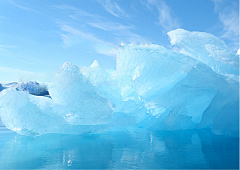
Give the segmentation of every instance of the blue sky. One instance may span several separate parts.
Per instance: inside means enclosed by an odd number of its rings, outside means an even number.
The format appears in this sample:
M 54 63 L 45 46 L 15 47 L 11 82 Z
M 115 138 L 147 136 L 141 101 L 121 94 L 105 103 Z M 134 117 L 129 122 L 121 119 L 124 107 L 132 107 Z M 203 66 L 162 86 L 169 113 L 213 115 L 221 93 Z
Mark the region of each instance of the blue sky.
M 170 49 L 172 48 L 166 33 L 171 30 L 181 28 L 191 31 L 198 31 L 211 33 L 225 41 L 230 49 L 236 54 L 239 44 L 239 0 L 130 0 L 0 0 L 0 82 L 9 81 L 30 80 L 49 81 L 66 60 L 78 66 L 87 66 L 97 59 L 101 67 L 106 68 L 115 68 L 115 61 L 117 53 L 117 49 L 121 43 L 135 43 L 140 44 L 151 43 L 158 44 Z

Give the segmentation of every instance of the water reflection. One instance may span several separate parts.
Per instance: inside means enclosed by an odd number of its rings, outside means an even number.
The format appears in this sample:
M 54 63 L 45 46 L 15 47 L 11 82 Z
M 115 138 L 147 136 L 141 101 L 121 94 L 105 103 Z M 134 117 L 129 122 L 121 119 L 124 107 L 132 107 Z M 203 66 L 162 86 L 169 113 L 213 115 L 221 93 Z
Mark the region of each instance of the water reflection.
M 153 132 L 142 129 L 133 129 L 129 131 L 119 132 L 109 132 L 99 135 L 86 135 L 84 136 L 70 135 L 50 134 L 36 137 L 29 137 L 17 135 L 13 137 L 4 144 L 0 153 L 0 169 L 50 169 L 108 169 L 131 169 L 135 168 L 146 169 L 164 169 L 168 168 L 183 169 L 201 169 L 206 168 L 217 169 L 221 168 L 228 169 L 233 168 L 238 169 L 238 138 L 229 138 L 221 136 L 216 136 L 207 130 L 201 131 L 187 130 L 189 131 L 161 132 Z M 0 139 L 2 139 L 3 133 L 0 133 Z

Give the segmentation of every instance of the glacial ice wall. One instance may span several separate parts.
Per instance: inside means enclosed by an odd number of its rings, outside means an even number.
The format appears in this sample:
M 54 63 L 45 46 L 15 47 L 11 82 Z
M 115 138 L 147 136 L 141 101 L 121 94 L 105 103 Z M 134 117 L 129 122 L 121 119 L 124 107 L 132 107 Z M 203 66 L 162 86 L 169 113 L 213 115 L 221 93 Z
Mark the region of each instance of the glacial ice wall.
M 175 30 L 168 33 L 171 39 L 172 44 L 177 44 L 180 49 L 180 53 L 169 50 L 159 45 L 150 44 L 146 45 L 139 45 L 129 44 L 119 47 L 119 53 L 116 60 L 116 70 L 106 70 L 101 68 L 96 60 L 92 65 L 79 68 L 72 64 L 66 62 L 56 76 L 53 82 L 48 85 L 48 90 L 52 98 L 38 96 L 34 96 L 22 91 L 17 91 L 14 89 L 5 89 L 0 94 L 0 113 L 1 119 L 6 127 L 20 134 L 27 135 L 39 135 L 49 133 L 82 134 L 85 133 L 99 133 L 105 130 L 111 129 L 126 129 L 130 127 L 141 127 L 153 130 L 166 130 L 168 131 L 186 129 L 211 128 L 215 134 L 233 136 L 238 136 L 239 118 L 238 112 L 239 108 L 239 83 L 235 80 L 238 75 L 238 61 L 234 55 L 229 51 L 224 43 L 218 38 L 206 33 L 189 32 L 184 30 Z M 213 49 L 206 48 L 210 43 Z

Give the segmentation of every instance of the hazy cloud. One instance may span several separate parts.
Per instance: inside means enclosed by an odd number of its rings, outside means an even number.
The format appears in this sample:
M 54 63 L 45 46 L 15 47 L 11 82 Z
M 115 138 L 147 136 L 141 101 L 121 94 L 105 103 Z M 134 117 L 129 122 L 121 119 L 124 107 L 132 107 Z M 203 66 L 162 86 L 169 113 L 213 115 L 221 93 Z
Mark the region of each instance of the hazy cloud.
M 83 38 L 84 39 L 94 43 L 101 44 L 107 44 L 113 46 L 115 46 L 109 42 L 107 42 L 98 38 L 93 34 L 82 30 L 77 28 L 75 28 L 66 24 L 60 23 L 58 22 L 60 29 L 65 32 L 64 34 L 60 33 L 60 36 L 63 41 L 65 44 L 65 45 L 69 46 L 68 41 L 69 40 L 73 37 L 70 36 L 72 35 Z
M 176 17 L 174 15 L 173 11 L 170 10 L 170 9 L 165 2 L 166 1 L 160 0 L 147 0 L 145 1 L 141 1 L 142 4 L 148 9 L 152 11 L 157 10 L 158 14 L 158 22 L 157 20 L 156 24 L 161 26 L 163 29 L 163 30 L 167 32 L 174 29 L 179 28 L 180 24 Z
M 27 11 L 36 13 L 40 14 L 40 12 L 31 8 L 26 7 L 16 4 L 14 1 L 8 0 L 8 2 L 17 7 Z
M 107 55 L 105 56 L 117 57 L 119 50 L 118 52 L 118 48 L 102 44 L 97 45 L 95 47 L 95 51 L 100 54 Z
M 104 7 L 107 12 L 117 17 L 126 17 L 128 16 L 124 10 L 115 2 L 112 1 L 114 0 L 98 0 L 99 3 Z
M 149 41 L 145 38 L 131 31 L 133 28 L 134 30 L 134 25 L 128 25 L 130 26 L 123 25 L 119 23 L 109 22 L 100 22 L 96 23 L 86 23 L 96 28 L 102 29 L 103 30 L 108 31 L 108 33 L 112 36 L 114 40 L 111 41 L 113 41 L 115 40 L 115 44 L 119 45 L 119 44 L 123 42 L 132 43 L 149 43 Z
M 89 13 L 83 10 L 72 6 L 66 5 L 57 5 L 53 7 L 60 10 L 69 11 L 70 11 L 74 13 L 74 15 L 72 14 L 73 15 L 68 15 L 72 18 L 78 20 L 77 16 L 83 16 L 85 17 L 96 18 L 94 19 L 98 18 L 102 18 L 98 15 Z
M 6 67 L 0 67 L 0 72 L 1 72 L 0 76 L 0 80 L 3 82 L 18 81 L 20 80 L 23 81 L 33 80 L 44 81 L 48 80 L 50 76 L 50 74 L 47 74 L 34 72 L 18 69 Z
M 237 1 L 219 0 L 213 0 L 215 9 L 214 8 L 215 12 L 219 14 L 219 18 L 223 25 L 223 31 L 221 37 L 232 41 L 230 44 L 231 48 L 232 48 L 235 50 L 237 50 L 239 45 L 239 16 L 238 5 Z
M 87 24 L 91 25 L 93 27 L 108 31 L 117 30 L 122 30 L 133 29 L 134 27 L 133 25 L 127 26 L 123 25 L 119 23 L 109 22 L 88 22 Z
M 0 50 L 5 51 L 5 50 L 17 48 L 17 46 L 15 45 L 0 45 Z
M 65 6 L 55 6 L 55 8 L 66 11 L 70 11 L 74 13 L 67 13 L 69 17 L 75 20 L 80 20 L 76 23 L 75 21 L 64 21 L 57 19 L 55 21 L 58 25 L 61 30 L 59 34 L 63 42 L 67 46 L 71 46 L 80 43 L 84 43 L 79 37 L 89 41 L 93 43 L 85 44 L 86 45 L 91 46 L 95 48 L 96 52 L 99 53 L 110 56 L 116 56 L 116 50 L 112 50 L 123 42 L 128 43 L 148 43 L 149 41 L 145 38 L 133 32 L 135 28 L 132 24 L 127 25 L 117 22 L 110 22 L 107 18 L 86 12 L 74 7 L 63 5 Z M 121 8 L 116 3 L 106 0 L 108 1 L 99 1 L 102 5 L 106 5 L 106 10 L 113 12 L 113 7 L 110 8 L 111 5 L 116 7 L 116 11 L 118 8 L 118 12 L 113 13 L 119 17 L 126 14 L 124 12 L 120 12 Z M 96 32 L 99 34 L 92 33 L 97 30 L 93 29 L 94 28 L 100 29 Z M 107 31 L 103 33 L 106 36 L 102 36 L 101 30 Z M 110 48 L 105 48 L 104 44 L 105 45 Z M 81 15 L 81 18 L 77 17 Z
M 70 26 L 66 25 L 61 25 L 60 27 L 62 28 L 60 29 L 66 32 L 70 33 L 83 38 L 96 43 L 104 43 L 102 40 L 98 39 L 91 34 L 92 33 L 87 33 L 82 31 L 78 29 L 76 29 Z
M 169 8 L 165 3 L 161 3 L 161 5 L 157 7 L 159 12 L 159 18 L 158 16 L 159 24 L 167 31 L 169 31 L 174 29 L 179 28 L 179 23 L 177 19 L 173 17 Z

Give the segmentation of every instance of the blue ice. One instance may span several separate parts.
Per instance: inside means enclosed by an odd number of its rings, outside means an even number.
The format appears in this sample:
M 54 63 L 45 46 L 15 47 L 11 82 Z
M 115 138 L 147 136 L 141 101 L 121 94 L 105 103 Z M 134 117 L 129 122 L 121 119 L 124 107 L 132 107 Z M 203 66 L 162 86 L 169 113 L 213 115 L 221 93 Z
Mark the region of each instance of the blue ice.
M 239 66 L 238 57 L 231 52 L 223 41 L 211 34 L 198 32 L 191 32 L 179 29 L 168 32 L 172 44 L 179 48 L 178 53 L 159 45 L 153 44 L 136 45 L 132 44 L 126 44 L 119 47 L 119 53 L 116 59 L 116 70 L 106 70 L 101 68 L 96 60 L 89 67 L 85 66 L 80 68 L 68 62 L 64 63 L 62 67 L 52 82 L 46 85 L 51 98 L 33 95 L 29 90 L 19 90 L 15 88 L 5 88 L 0 94 L 0 116 L 2 121 L 7 128 L 23 135 L 38 135 L 50 133 L 75 134 L 96 133 L 100 133 L 107 130 L 117 130 L 126 129 L 132 127 L 142 127 L 147 129 L 156 130 L 171 131 L 185 129 L 195 129 L 210 128 L 212 132 L 219 135 L 238 136 L 239 130 L 239 117 L 238 113 L 239 107 Z M 25 84 L 24 89 L 37 89 L 32 84 Z

